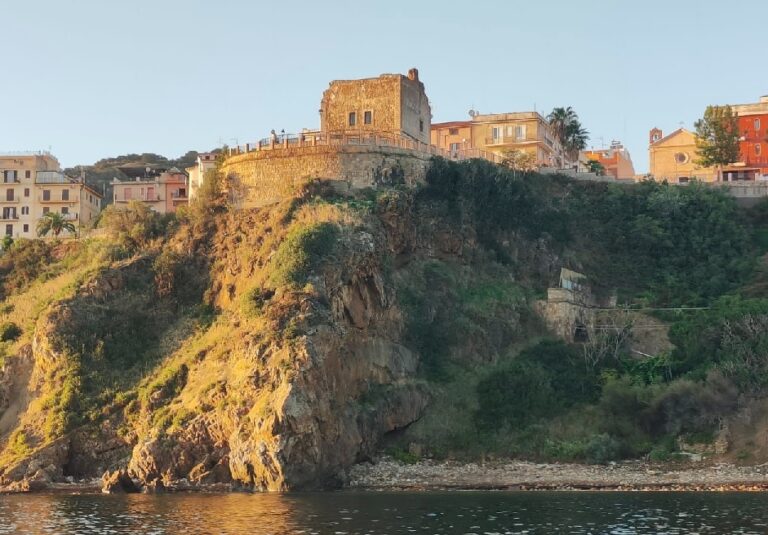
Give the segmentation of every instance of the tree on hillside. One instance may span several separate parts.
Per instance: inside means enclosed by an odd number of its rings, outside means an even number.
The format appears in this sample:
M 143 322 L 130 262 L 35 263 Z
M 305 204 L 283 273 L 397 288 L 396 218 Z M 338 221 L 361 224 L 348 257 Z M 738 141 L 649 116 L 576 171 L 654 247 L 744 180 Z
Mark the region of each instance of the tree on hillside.
M 74 224 L 66 219 L 62 214 L 55 212 L 48 212 L 39 219 L 36 228 L 38 236 L 44 236 L 51 232 L 56 238 L 64 231 L 74 234 L 76 232 L 76 228 Z
M 606 172 L 605 166 L 600 162 L 596 160 L 588 160 L 585 164 L 588 171 L 597 175 L 598 176 L 605 176 Z
M 739 144 L 738 120 L 730 106 L 707 106 L 703 118 L 695 122 L 697 153 L 699 157 L 696 163 L 705 167 L 716 166 L 718 173 L 718 180 L 722 180 L 722 166 L 738 161 L 740 153 Z
M 520 150 L 511 150 L 504 152 L 503 157 L 502 164 L 514 170 L 523 171 L 533 171 L 536 167 L 536 154 Z
M 575 160 L 578 156 L 578 152 L 586 148 L 589 137 L 589 133 L 580 123 L 577 113 L 570 107 L 557 107 L 546 117 L 554 133 L 571 160 Z

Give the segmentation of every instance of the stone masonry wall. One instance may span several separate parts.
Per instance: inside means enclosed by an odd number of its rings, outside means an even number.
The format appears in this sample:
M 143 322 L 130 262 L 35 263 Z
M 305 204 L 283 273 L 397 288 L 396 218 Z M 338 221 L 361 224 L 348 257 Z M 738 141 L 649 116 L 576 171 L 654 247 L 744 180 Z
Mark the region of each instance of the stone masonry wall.
M 323 145 L 261 150 L 233 156 L 227 159 L 222 169 L 229 182 L 234 204 L 242 209 L 269 205 L 294 195 L 303 184 L 314 178 L 336 181 L 341 189 L 354 189 L 401 184 L 412 186 L 424 181 L 431 158 L 429 154 L 402 148 L 379 146 L 331 146 Z

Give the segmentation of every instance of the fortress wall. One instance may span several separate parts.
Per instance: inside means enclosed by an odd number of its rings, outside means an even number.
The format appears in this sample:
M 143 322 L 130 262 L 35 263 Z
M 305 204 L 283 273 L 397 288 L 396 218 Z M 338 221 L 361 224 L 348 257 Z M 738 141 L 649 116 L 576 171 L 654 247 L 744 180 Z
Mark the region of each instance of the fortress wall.
M 265 206 L 293 196 L 307 181 L 316 178 L 337 181 L 347 188 L 356 189 L 389 185 L 404 184 L 412 186 L 424 181 L 430 163 L 431 155 L 418 151 L 394 147 L 367 145 L 356 146 L 352 145 L 335 146 L 331 145 L 317 145 L 260 150 L 232 156 L 224 164 L 222 169 L 229 182 L 235 203 L 239 208 L 247 208 Z

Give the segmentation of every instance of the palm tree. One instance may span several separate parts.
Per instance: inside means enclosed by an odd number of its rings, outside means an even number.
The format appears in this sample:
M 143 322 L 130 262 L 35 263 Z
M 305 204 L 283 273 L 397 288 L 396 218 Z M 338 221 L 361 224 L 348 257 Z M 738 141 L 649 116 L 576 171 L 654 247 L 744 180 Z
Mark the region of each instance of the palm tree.
M 76 232 L 76 228 L 74 224 L 66 219 L 62 214 L 55 212 L 48 212 L 39 219 L 36 228 L 38 236 L 44 236 L 51 232 L 57 238 L 62 231 L 66 231 L 73 234 Z
M 564 146 L 567 136 L 567 130 L 570 124 L 578 120 L 576 112 L 569 106 L 565 108 L 560 107 L 553 108 L 552 112 L 547 116 L 547 120 L 552 128 L 553 132 Z
M 568 125 L 566 132 L 566 138 L 564 144 L 564 149 L 572 155 L 586 148 L 589 137 L 589 132 L 581 126 L 580 122 L 577 119 Z
M 575 160 L 578 156 L 578 152 L 586 148 L 589 137 L 589 132 L 583 128 L 579 120 L 576 112 L 570 107 L 555 107 L 547 117 L 549 123 L 554 134 L 559 141 L 564 150 L 571 160 Z

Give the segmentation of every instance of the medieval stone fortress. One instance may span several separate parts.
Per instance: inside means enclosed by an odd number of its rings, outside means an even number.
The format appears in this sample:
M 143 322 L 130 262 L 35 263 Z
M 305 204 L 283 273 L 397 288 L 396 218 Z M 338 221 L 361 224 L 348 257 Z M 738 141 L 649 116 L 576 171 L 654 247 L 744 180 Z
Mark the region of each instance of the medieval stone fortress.
M 739 139 L 741 159 L 724 167 L 720 174 L 697 163 L 695 134 L 681 127 L 667 135 L 655 127 L 649 133 L 650 173 L 636 175 L 629 152 L 619 141 L 612 141 L 609 148 L 584 150 L 574 154 L 565 150 L 549 120 L 536 111 L 485 114 L 470 109 L 470 119 L 432 124 L 432 109 L 417 68 L 406 74 L 383 74 L 375 78 L 332 81 L 322 95 L 320 106 L 320 127 L 293 134 L 273 132 L 257 142 L 229 148 L 221 168 L 229 187 L 233 204 L 241 208 L 265 206 L 291 196 L 310 179 L 325 179 L 341 192 L 364 188 L 401 185 L 412 186 L 422 181 L 433 156 L 459 161 L 480 157 L 498 164 L 508 164 L 509 153 L 523 154 L 530 163 L 527 169 L 569 175 L 577 179 L 633 183 L 647 178 L 682 185 L 695 181 L 726 187 L 744 205 L 768 195 L 768 96 L 761 97 L 758 102 L 733 106 L 741 135 Z M 85 178 L 65 176 L 56 158 L 46 152 L 0 153 L 0 175 L 4 179 L 0 198 L 1 233 L 10 237 L 36 238 L 35 222 L 52 211 L 83 228 L 94 220 L 104 204 L 103 193 L 85 183 Z M 194 198 L 207 172 L 217 166 L 215 153 L 201 153 L 194 165 L 185 169 L 125 168 L 129 180 L 112 180 L 112 202 L 119 207 L 138 200 L 160 213 L 170 213 Z M 590 162 L 597 162 L 604 171 L 598 175 L 590 171 Z

